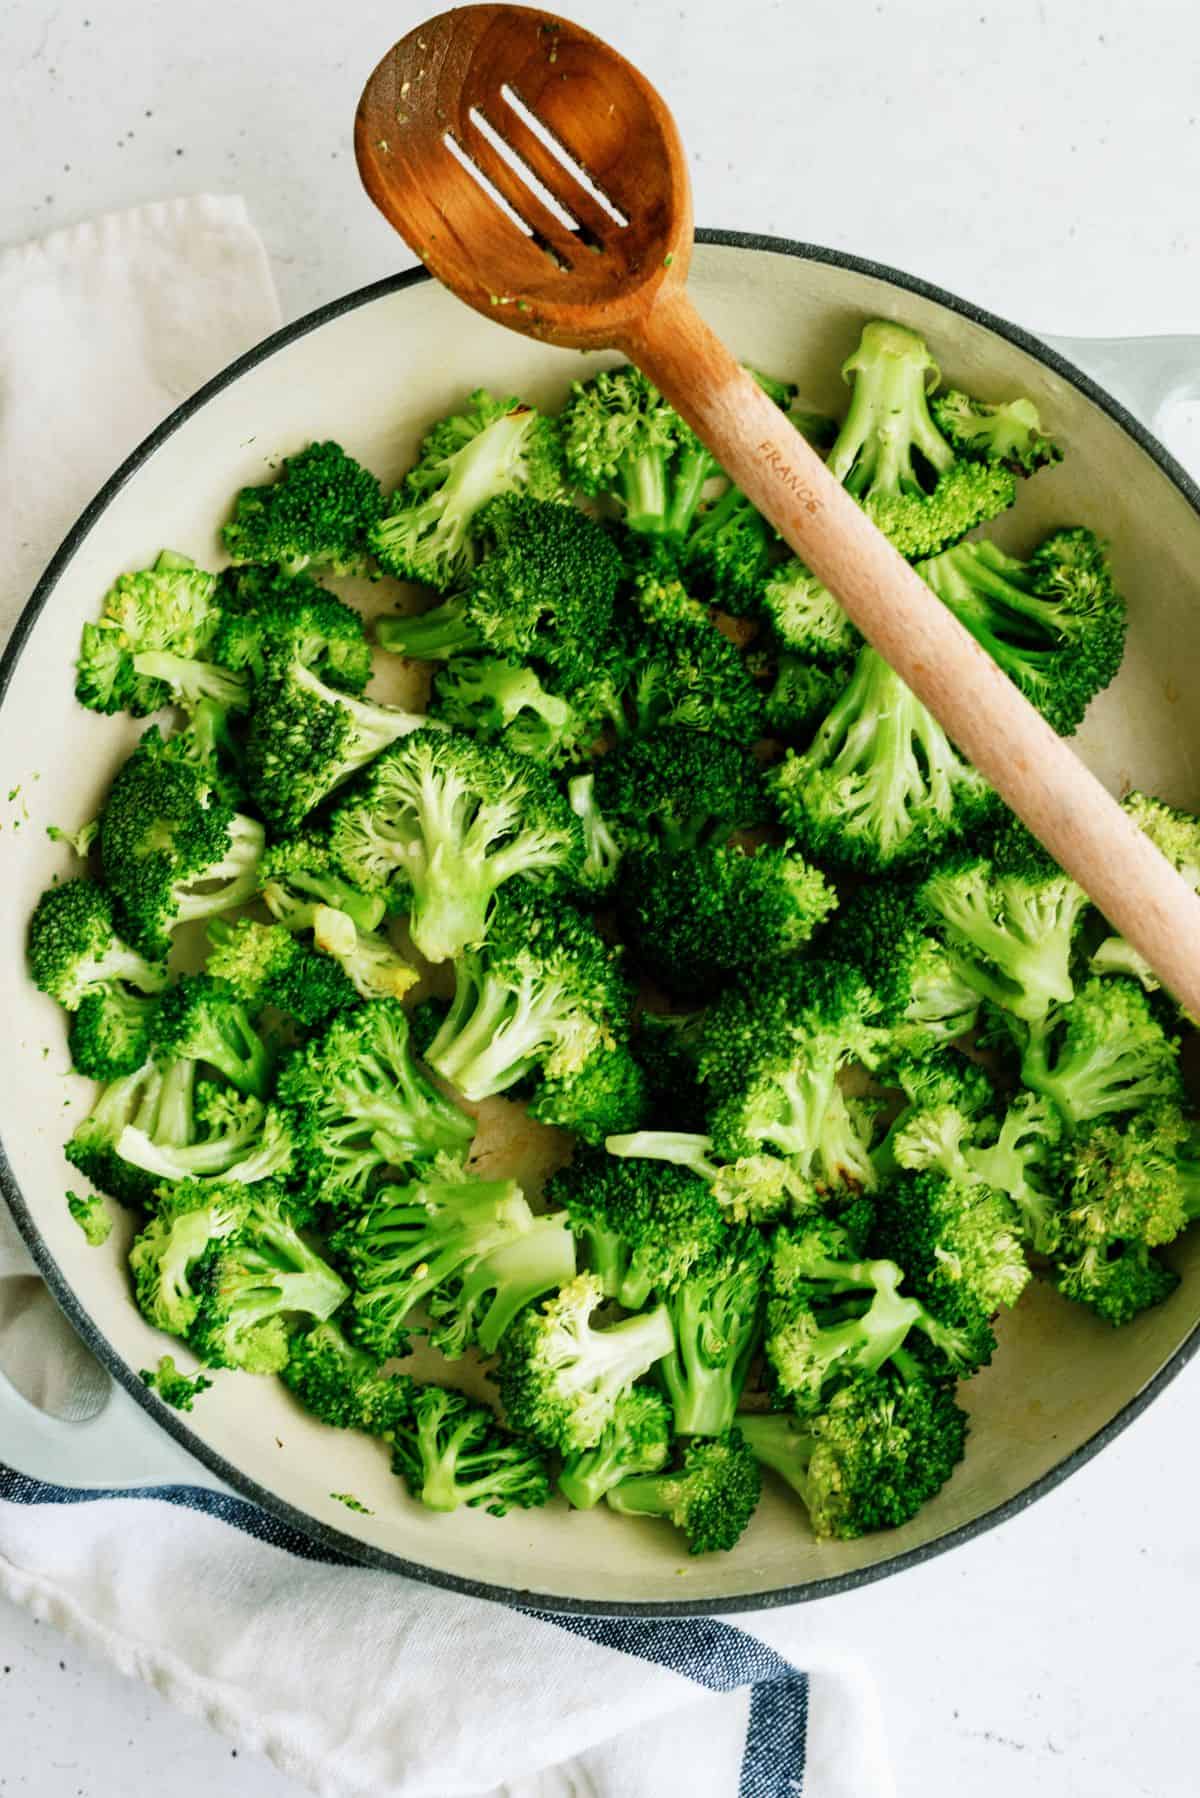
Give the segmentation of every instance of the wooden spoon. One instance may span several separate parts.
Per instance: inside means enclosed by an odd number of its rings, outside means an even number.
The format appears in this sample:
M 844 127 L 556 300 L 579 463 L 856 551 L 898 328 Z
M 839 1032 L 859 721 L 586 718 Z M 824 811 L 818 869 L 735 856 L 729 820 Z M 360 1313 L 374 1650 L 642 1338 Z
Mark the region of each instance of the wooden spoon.
M 524 334 L 567 348 L 616 347 L 642 368 L 713 453 L 986 778 L 1193 1015 L 1200 1016 L 1200 899 L 867 517 L 694 310 L 684 291 L 693 231 L 689 185 L 681 143 L 667 107 L 641 74 L 610 47 L 572 22 L 525 7 L 486 4 L 447 11 L 406 35 L 383 59 L 364 89 L 356 120 L 356 156 L 366 191 L 435 277 L 475 309 Z

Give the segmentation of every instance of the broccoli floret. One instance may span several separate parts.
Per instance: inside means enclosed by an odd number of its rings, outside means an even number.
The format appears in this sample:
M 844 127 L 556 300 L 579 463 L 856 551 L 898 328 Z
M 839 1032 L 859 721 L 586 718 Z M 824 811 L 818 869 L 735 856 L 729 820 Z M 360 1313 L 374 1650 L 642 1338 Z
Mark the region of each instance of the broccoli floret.
M 668 1461 L 672 1434 L 670 1412 L 662 1396 L 648 1387 L 635 1387 L 621 1396 L 597 1446 L 567 1454 L 557 1484 L 574 1509 L 593 1508 L 611 1489 L 629 1477 L 658 1472 Z
M 226 570 L 220 578 L 221 614 L 211 645 L 213 660 L 258 682 L 272 661 L 299 661 L 330 686 L 356 694 L 361 694 L 371 675 L 371 653 L 362 614 L 329 593 L 307 575 L 290 576 L 275 568 L 248 567 Z
M 242 488 L 222 534 L 225 547 L 234 563 L 272 563 L 291 576 L 307 568 L 323 568 L 335 575 L 366 573 L 366 547 L 384 509 L 378 480 L 333 442 L 316 442 L 284 460 L 279 475 L 270 483 Z
M 1061 1165 L 1067 1188 L 1062 1220 L 1064 1237 L 1075 1250 L 1137 1240 L 1155 1248 L 1173 1241 L 1200 1213 L 1200 1165 L 1195 1125 L 1175 1103 L 1168 1101 L 1149 1105 L 1118 1127 L 1102 1122 L 1083 1130 L 1069 1143 Z
M 836 906 L 838 898 L 822 873 L 786 847 L 765 846 L 750 854 L 732 845 L 717 845 L 671 855 L 635 856 L 625 862 L 620 885 L 620 912 L 635 953 L 648 972 L 667 990 L 687 997 L 707 992 L 724 976 L 790 954 L 801 947 Z
M 713 1139 L 702 1132 L 682 1132 L 663 1129 L 610 1135 L 604 1144 L 609 1155 L 668 1163 L 690 1172 L 707 1183 L 722 1215 L 731 1223 L 765 1223 L 789 1212 L 801 1214 L 820 1209 L 821 1197 L 812 1181 L 794 1163 L 771 1154 L 751 1155 L 725 1164 L 713 1159 Z
M 762 699 L 743 654 L 707 617 L 685 617 L 624 626 L 598 661 L 596 699 L 618 739 L 677 726 L 712 732 L 749 747 L 762 731 Z
M 503 1092 L 540 1071 L 553 1079 L 576 1074 L 598 1054 L 627 1035 L 632 992 L 619 963 L 619 951 L 605 942 L 590 919 L 563 900 L 540 894 L 525 883 L 515 883 L 498 893 L 483 947 L 462 952 L 455 964 L 455 990 L 451 1006 L 425 1057 L 431 1066 L 473 1102 Z
M 1059 1292 L 1074 1302 L 1083 1304 L 1115 1328 L 1129 1323 L 1142 1312 L 1166 1301 L 1179 1285 L 1179 1276 L 1146 1243 L 1137 1240 L 1097 1243 L 1068 1237 L 1061 1245 L 1056 1262 L 1056 1285 Z
M 755 1456 L 800 1495 L 817 1539 L 853 1539 L 876 1530 L 898 1527 L 911 1519 L 944 1485 L 964 1455 L 968 1421 L 947 1384 L 919 1376 L 905 1379 L 888 1371 L 860 1376 L 835 1393 L 826 1409 L 806 1418 L 778 1413 L 740 1416 L 738 1425 Z
M 881 1020 L 889 1032 L 889 1055 L 921 1055 L 974 1029 L 980 1003 L 979 996 L 955 968 L 950 952 L 925 929 L 911 891 L 895 883 L 877 883 L 862 887 L 848 899 L 836 915 L 823 945 L 830 958 L 857 965 L 880 1003 Z
M 273 916 L 294 932 L 314 929 L 321 908 L 343 912 L 361 932 L 374 932 L 385 917 L 386 905 L 383 895 L 362 892 L 342 875 L 323 836 L 308 833 L 268 847 L 259 866 L 259 885 L 262 896 Z
M 833 708 L 847 685 L 849 671 L 846 665 L 829 668 L 786 654 L 778 659 L 773 683 L 764 701 L 764 719 L 768 730 L 782 736 L 792 735 L 810 737 L 813 729 Z
M 672 1127 L 690 1131 L 704 1131 L 705 1101 L 697 1070 L 703 1024 L 703 1011 L 695 1012 L 665 1014 L 643 1011 L 636 1021 L 632 1050 L 643 1072 L 643 1088 L 647 1127 L 656 1130 Z
M 397 1426 L 392 1440 L 394 1472 L 403 1477 L 410 1492 L 432 1511 L 451 1512 L 463 1504 L 482 1508 L 499 1517 L 515 1506 L 527 1508 L 544 1505 L 552 1493 L 545 1459 L 536 1447 L 504 1430 L 489 1408 L 457 1392 L 427 1384 L 416 1391 L 410 1419 Z
M 460 737 L 423 729 L 395 746 L 376 762 L 357 791 L 336 808 L 330 838 L 332 851 L 346 876 L 362 888 L 408 908 L 412 942 L 429 961 L 440 962 L 485 939 L 495 896 L 513 878 L 574 880 L 584 857 L 582 827 L 544 769 L 499 747 L 481 745 Z
M 334 1251 L 348 1269 L 355 1286 L 351 1307 L 354 1341 L 381 1359 L 407 1351 L 407 1324 L 414 1307 L 447 1283 L 469 1274 L 481 1259 L 530 1230 L 534 1218 L 520 1188 L 511 1180 L 490 1181 L 467 1177 L 456 1166 L 402 1186 L 383 1187 L 366 1209 L 348 1219 L 331 1239 Z
M 584 854 L 578 873 L 578 883 L 585 892 L 597 894 L 605 892 L 614 884 L 620 869 L 622 850 L 614 834 L 601 813 L 595 797 L 595 773 L 589 772 L 574 776 L 567 784 L 568 801 L 572 812 L 579 820 L 583 832 Z
M 168 704 L 172 694 L 166 682 L 149 671 L 138 672 L 134 657 L 156 652 L 194 662 L 207 654 L 219 617 L 216 599 L 217 578 L 174 552 L 162 551 L 153 568 L 120 576 L 104 598 L 100 619 L 83 627 L 75 690 L 78 701 L 91 709 L 110 714 L 124 710 L 143 717 Z
M 205 1256 L 218 1245 L 246 1230 L 250 1212 L 246 1188 L 186 1182 L 158 1192 L 156 1211 L 131 1244 L 129 1262 L 137 1303 L 145 1319 L 157 1329 L 186 1339 L 199 1317 L 203 1297 L 196 1272 Z
M 474 1344 L 486 1357 L 494 1354 L 513 1321 L 523 1309 L 569 1282 L 576 1274 L 576 1244 L 564 1217 L 550 1215 L 531 1217 L 521 1232 L 473 1261 L 427 1296 L 431 1343 L 448 1359 L 456 1359 Z
M 752 617 L 761 610 L 775 532 L 739 489 L 731 486 L 717 499 L 700 507 L 684 548 L 686 567 L 702 592 L 727 613 L 741 617 Z
M 481 558 L 460 590 L 430 612 L 377 620 L 376 639 L 389 652 L 418 659 L 441 660 L 466 652 L 485 651 L 522 660 L 535 655 L 558 669 L 565 678 L 582 681 L 592 671 L 595 647 L 608 633 L 622 562 L 607 532 L 576 507 L 510 494 L 491 502 L 476 518 L 475 531 Z
M 297 829 L 311 809 L 399 738 L 426 726 L 422 715 L 353 696 L 328 686 L 300 662 L 271 665 L 256 691 L 245 757 L 248 790 L 268 821 L 281 833 Z
M 732 1228 L 724 1224 L 718 1246 L 672 1278 L 664 1296 L 675 1336 L 675 1347 L 659 1366 L 672 1409 L 675 1431 L 681 1435 L 721 1436 L 731 1428 L 761 1330 L 763 1284 L 768 1252 L 764 1237 L 753 1227 Z M 710 1194 L 710 1202 L 719 1216 L 720 1208 Z
M 405 1374 L 383 1374 L 375 1360 L 363 1350 L 349 1343 L 335 1321 L 322 1321 L 291 1338 L 287 1363 L 281 1371 L 283 1380 L 308 1412 L 332 1427 L 356 1429 L 372 1435 L 388 1436 L 411 1418 L 415 1388 L 412 1379 Z
M 496 496 L 519 493 L 540 500 L 566 500 L 557 426 L 516 399 L 497 400 L 481 388 L 470 396 L 469 411 L 441 419 L 421 443 L 418 461 L 390 502 L 385 515 L 371 533 L 369 545 L 385 570 L 401 578 L 419 581 L 444 590 L 459 585 L 475 564 L 479 553 L 476 526 L 478 513 Z
M 437 1092 L 419 1071 L 412 1057 L 405 1012 L 395 1000 L 376 1000 L 336 1015 L 322 1031 L 293 1053 L 280 1069 L 277 1088 L 280 1103 L 291 1113 L 299 1143 L 299 1172 L 310 1200 L 345 1207 L 363 1203 L 379 1176 L 388 1168 L 403 1167 L 444 1154 L 465 1153 L 474 1133 L 474 1121 Z
M 187 1060 L 161 1064 L 148 1059 L 141 1067 L 104 1085 L 90 1113 L 78 1124 L 64 1151 L 68 1161 L 96 1187 L 130 1207 L 146 1203 L 157 1181 L 126 1154 L 132 1131 L 136 1144 L 146 1141 L 176 1148 L 194 1143 L 197 1134 L 194 1108 L 195 1064 Z
M 1075 934 L 1088 902 L 1083 890 L 1052 861 L 1022 826 L 1011 820 L 981 852 L 954 854 L 925 880 L 918 892 L 918 905 L 943 935 L 954 973 L 981 996 L 1027 1020 L 1040 1020 L 1053 1005 L 1069 1002 L 1075 989 L 1070 969 Z
M 167 955 L 171 931 L 181 924 L 218 915 L 246 903 L 255 894 L 265 838 L 262 824 L 237 812 L 214 787 L 209 773 L 190 760 L 178 737 L 165 741 L 156 727 L 151 727 L 115 777 L 103 817 L 100 840 L 103 870 L 124 935 L 135 949 L 153 959 Z
M 535 668 L 509 658 L 481 655 L 454 656 L 434 677 L 429 713 L 452 728 L 466 732 L 486 744 L 495 743 L 555 767 L 584 756 L 598 738 L 600 725 L 589 688 L 565 693 L 553 690 Z
M 1028 398 L 992 403 L 975 400 L 958 390 L 948 389 L 930 399 L 930 409 L 937 426 L 953 447 L 963 455 L 1008 466 L 1014 474 L 1028 475 L 1062 460 L 1062 448 L 1042 430 L 1038 410 Z
M 145 1386 L 156 1392 L 162 1401 L 177 1410 L 189 1412 L 193 1409 L 196 1398 L 212 1387 L 213 1382 L 200 1372 L 188 1378 L 178 1369 L 172 1356 L 167 1355 L 160 1358 L 155 1369 L 142 1369 L 139 1376 Z
M 82 1075 L 105 1083 L 141 1068 L 149 1053 L 157 1010 L 157 997 L 128 992 L 118 984 L 87 994 L 70 1018 L 68 1039 L 72 1065 Z
M 706 1014 L 699 1067 L 712 1099 L 708 1125 L 719 1160 L 733 1161 L 765 1151 L 794 1159 L 802 1174 L 835 1184 L 846 1178 L 870 1186 L 869 1126 L 862 1111 L 843 1096 L 836 1082 L 839 1070 L 856 1060 L 871 1065 L 878 1044 L 877 1001 L 853 967 L 835 963 L 807 963 L 796 959 L 776 963 L 732 985 Z
M 744 1532 L 762 1494 L 759 1466 L 740 1431 L 735 1429 L 722 1436 L 688 1442 L 679 1469 L 628 1477 L 606 1493 L 606 1503 L 619 1514 L 666 1517 L 685 1535 L 691 1554 L 731 1550 Z
M 1021 1082 L 1053 1103 L 1072 1129 L 1108 1114 L 1133 1111 L 1159 1099 L 1178 1100 L 1182 1092 L 1178 1040 L 1169 1036 L 1154 1015 L 1145 993 L 1131 980 L 1094 977 L 1084 984 L 1071 1003 L 1052 1008 L 1041 1020 L 1026 1022 L 1008 1017 L 1006 1025 L 1019 1050 Z
M 1026 562 L 1008 555 L 989 541 L 964 542 L 917 566 L 931 588 L 1061 735 L 1076 731 L 1091 700 L 1116 677 L 1122 659 L 1126 627 L 1125 605 L 1114 589 L 1103 546 L 1090 530 L 1076 529 L 1053 533 Z
M 978 1182 L 964 1183 L 933 1170 L 896 1175 L 886 1183 L 877 1201 L 876 1252 L 898 1262 L 905 1270 L 906 1284 L 913 1294 L 935 1305 L 943 1293 L 955 1308 L 963 1294 L 989 1316 L 1001 1307 L 1013 1306 L 1031 1279 L 1025 1256 L 1020 1215 L 1008 1195 Z
M 725 1246 L 728 1229 L 706 1181 L 687 1170 L 662 1161 L 620 1158 L 600 1150 L 577 1150 L 570 1164 L 553 1175 L 545 1192 L 550 1203 L 564 1208 L 588 1269 L 600 1281 L 603 1293 L 629 1310 L 640 1310 L 655 1292 L 684 1280 L 699 1262 L 712 1258 Z
M 154 1034 L 155 1053 L 202 1062 L 223 1074 L 240 1091 L 265 1099 L 272 1069 L 270 1052 L 252 1025 L 246 1009 L 231 986 L 207 973 L 184 976 L 159 999 Z
M 543 1074 L 527 1104 L 528 1116 L 548 1125 L 573 1131 L 585 1144 L 600 1145 L 611 1132 L 632 1130 L 646 1121 L 649 1100 L 642 1065 L 623 1042 L 605 1041 L 576 1069 Z
M 40 897 L 29 926 L 28 945 L 29 972 L 36 986 L 72 1013 L 88 998 L 120 994 L 126 984 L 145 994 L 158 993 L 168 981 L 165 966 L 125 946 L 114 927 L 112 901 L 107 891 L 94 881 L 80 876 L 52 886 Z
M 594 1328 L 590 1318 L 603 1299 L 603 1284 L 595 1275 L 580 1274 L 541 1307 L 524 1311 L 506 1334 L 501 1353 L 499 1387 L 511 1426 L 565 1452 L 598 1445 L 622 1395 L 673 1348 L 673 1332 L 665 1306 L 639 1313 L 601 1331 Z
M 865 325 L 858 347 L 842 366 L 843 378 L 853 385 L 848 413 L 826 460 L 829 468 L 906 557 L 928 556 L 1010 507 L 1015 499 L 1015 475 L 991 445 L 983 441 L 978 450 L 994 459 L 968 458 L 944 437 L 930 413 L 928 395 L 940 374 L 922 338 L 896 323 L 877 321 Z
M 576 382 L 560 420 L 568 471 L 579 489 L 590 496 L 611 495 L 621 504 L 623 521 L 630 530 L 682 540 L 697 512 L 705 483 L 719 470 L 714 459 L 638 368 L 627 366 L 601 371 L 586 381 Z
M 1123 800 L 1123 807 L 1133 820 L 1194 890 L 1200 890 L 1200 819 L 1141 792 L 1133 791 Z M 1094 974 L 1123 974 L 1139 979 L 1145 991 L 1156 991 L 1160 983 L 1144 957 L 1121 936 L 1111 935 L 1101 942 L 1091 957 L 1090 968 Z
M 104 1199 L 98 1192 L 81 1195 L 68 1190 L 66 1200 L 69 1214 L 81 1230 L 90 1246 L 98 1247 L 108 1240 L 112 1227 L 112 1218 Z
M 55 825 L 47 825 L 46 836 L 53 842 L 66 844 L 77 858 L 82 861 L 87 861 L 98 838 L 100 829 L 100 819 L 96 817 L 85 822 L 72 830 Z
M 979 824 L 995 809 L 995 795 L 981 775 L 962 758 L 938 723 L 877 652 L 867 645 L 859 654 L 852 675 L 804 754 L 791 751 L 769 781 L 781 818 L 802 849 L 840 865 L 876 872 L 931 853 L 940 843 Z
M 763 588 L 762 604 L 777 639 L 786 650 L 833 670 L 844 668 L 861 648 L 862 638 L 837 600 L 798 558 L 793 557 L 776 568 Z
M 122 1130 L 115 1149 L 122 1159 L 161 1181 L 220 1179 L 224 1185 L 251 1184 L 288 1176 L 296 1161 L 296 1133 L 291 1120 L 251 1095 L 239 1095 L 234 1088 L 212 1088 L 206 1083 L 196 1083 L 194 1112 L 199 1134 L 192 1142 L 170 1142 L 134 1123 Z
M 760 774 L 751 757 L 736 743 L 681 726 L 671 726 L 625 743 L 601 759 L 595 774 L 595 801 L 623 849 L 678 851 L 723 842 L 735 830 L 763 821 L 766 799 Z
M 900 1292 L 904 1271 L 894 1262 L 883 1257 L 863 1258 L 847 1229 L 828 1219 L 777 1230 L 773 1241 L 766 1321 L 766 1355 L 779 1389 L 806 1413 L 822 1410 L 832 1393 L 858 1375 L 878 1372 L 890 1363 L 903 1375 L 911 1370 L 914 1351 L 921 1338 L 939 1373 L 967 1375 L 988 1362 L 995 1344 L 985 1311 L 967 1295 L 929 1295 L 924 1303 Z
M 321 1024 L 335 1012 L 356 1004 L 360 996 L 352 980 L 337 961 L 302 944 L 283 924 L 266 924 L 243 918 L 234 926 L 223 918 L 210 922 L 208 933 L 212 946 L 206 965 L 206 974 L 226 985 L 253 1012 L 269 1005 L 293 1018 L 305 1028 Z

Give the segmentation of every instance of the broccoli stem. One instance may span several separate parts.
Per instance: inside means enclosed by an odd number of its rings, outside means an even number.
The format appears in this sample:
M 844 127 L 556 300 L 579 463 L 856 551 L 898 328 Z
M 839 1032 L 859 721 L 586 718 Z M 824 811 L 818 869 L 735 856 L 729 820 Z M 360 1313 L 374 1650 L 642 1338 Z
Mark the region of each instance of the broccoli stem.
M 149 651 L 134 655 L 133 666 L 137 674 L 161 680 L 171 688 L 173 698 L 190 713 L 203 701 L 211 701 L 223 711 L 247 709 L 250 697 L 249 681 L 245 675 L 232 672 L 219 665 L 163 651 Z
M 468 1310 L 491 1290 L 495 1295 L 477 1332 L 477 1344 L 484 1355 L 492 1355 L 518 1313 L 539 1297 L 566 1284 L 575 1273 L 575 1242 L 569 1230 L 557 1220 L 538 1218 L 530 1230 L 485 1257 L 464 1279 L 458 1300 Z
M 713 1315 L 723 1311 L 720 1295 L 702 1283 L 685 1281 L 670 1303 L 677 1346 L 659 1365 L 670 1400 L 676 1432 L 680 1435 L 720 1436 L 732 1427 L 757 1337 L 756 1306 L 750 1305 L 750 1316 Z M 720 1360 L 709 1357 L 714 1335 Z
M 714 458 L 698 440 L 693 440 L 679 455 L 671 471 L 671 492 L 665 520 L 665 534 L 678 539 L 684 538 L 690 530 L 700 503 L 705 484 L 718 470 Z
M 1090 960 L 1089 971 L 1098 975 L 1124 975 L 1137 979 L 1146 991 L 1157 991 L 1160 983 L 1146 959 L 1122 937 L 1113 935 L 1100 944 Z
M 630 529 L 647 534 L 662 534 L 667 527 L 668 493 L 666 458 L 662 451 L 653 451 L 623 462 L 621 469 L 621 495 L 625 509 L 625 521 Z
M 478 650 L 483 646 L 481 636 L 468 624 L 464 596 L 457 595 L 421 614 L 380 618 L 376 624 L 376 640 L 384 651 L 417 660 L 446 660 L 460 653 Z
M 132 1120 L 133 1127 L 144 1132 L 158 1144 L 174 1146 L 190 1144 L 195 1133 L 193 1104 L 196 1069 L 195 1062 L 189 1059 L 177 1059 L 168 1064 L 167 1068 L 152 1079 Z
M 779 1413 L 743 1414 L 737 1418 L 737 1425 L 751 1450 L 760 1463 L 776 1473 L 807 1503 L 808 1469 L 815 1447 L 815 1438 L 791 1415 Z
M 261 823 L 242 814 L 234 814 L 228 828 L 228 846 L 221 860 L 205 869 L 193 886 L 174 889 L 177 923 L 181 924 L 205 919 L 249 902 L 256 894 L 258 882 L 257 870 L 265 845 L 265 831 Z
M 715 1180 L 720 1170 L 708 1157 L 713 1144 L 710 1136 L 666 1131 L 640 1131 L 623 1135 L 614 1135 L 606 1138 L 605 1147 L 608 1153 L 623 1158 L 642 1158 L 659 1160 L 686 1167 L 710 1183 Z
M 510 1089 L 539 1065 L 554 1036 L 552 996 L 523 993 L 470 969 L 469 958 L 463 958 L 467 966 L 460 963 L 458 980 L 465 993 L 461 1001 L 456 987 L 455 1001 L 426 1057 L 432 1067 L 459 1089 L 468 1100 L 477 1101 Z

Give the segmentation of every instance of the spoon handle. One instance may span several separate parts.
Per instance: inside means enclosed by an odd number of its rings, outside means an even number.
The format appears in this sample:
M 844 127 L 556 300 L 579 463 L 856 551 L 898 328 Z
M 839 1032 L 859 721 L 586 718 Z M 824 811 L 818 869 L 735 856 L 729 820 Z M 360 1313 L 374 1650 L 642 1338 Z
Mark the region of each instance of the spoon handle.
M 696 312 L 681 286 L 671 285 L 620 345 L 692 427 L 741 489 L 842 604 L 855 624 L 945 728 L 950 737 L 1115 927 L 1141 952 L 1166 986 L 1193 1016 L 1200 1016 L 1200 899 L 1139 829 L 1063 739 L 1058 736 L 839 484 L 779 407 L 763 392 Z

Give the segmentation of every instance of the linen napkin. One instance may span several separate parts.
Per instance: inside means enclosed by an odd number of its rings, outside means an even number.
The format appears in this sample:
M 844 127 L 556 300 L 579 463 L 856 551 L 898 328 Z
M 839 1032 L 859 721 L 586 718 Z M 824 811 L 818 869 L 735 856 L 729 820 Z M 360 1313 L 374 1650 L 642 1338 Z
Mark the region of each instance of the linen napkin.
M 877 1698 L 861 1668 L 815 1661 L 803 1607 L 771 1613 L 743 1627 L 717 1619 L 592 1619 L 521 1612 L 361 1568 L 326 1553 L 247 1502 L 207 1485 L 198 1464 L 185 1483 L 108 1492 L 44 1484 L 5 1466 L 0 1439 L 0 1591 L 330 1798 L 579 1798 L 663 1798 L 893 1798 Z M 0 589 L 0 633 L 6 633 L 62 534 L 111 470 L 172 407 L 278 323 L 278 306 L 264 251 L 239 198 L 202 196 L 101 219 L 0 255 L 0 484 L 8 516 L 7 566 Z M 56 1312 L 0 1205 L 0 1367 L 29 1398 L 63 1418 L 86 1417 L 102 1403 L 107 1379 Z

